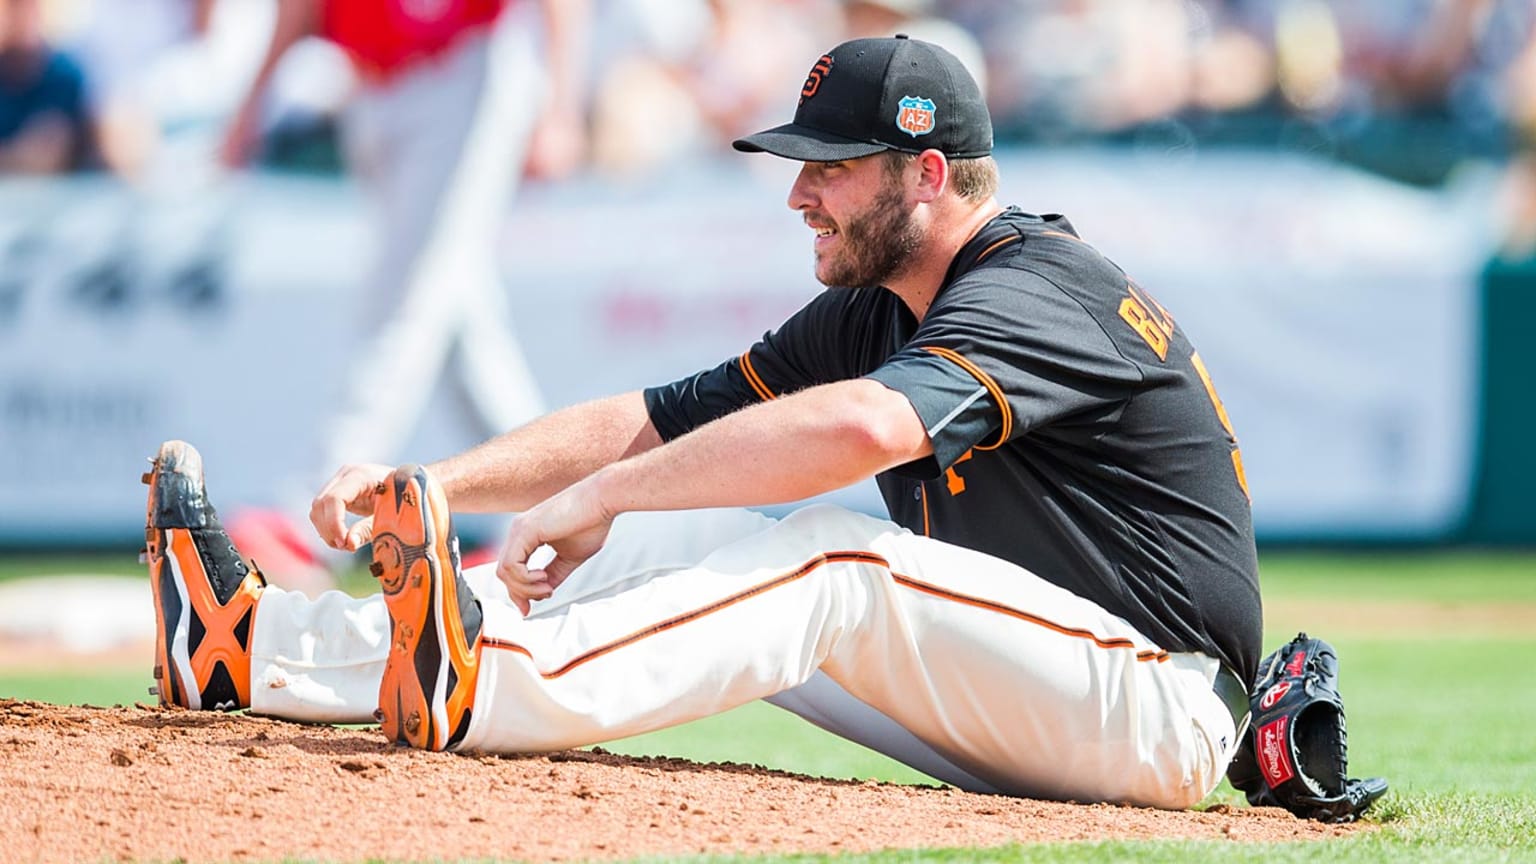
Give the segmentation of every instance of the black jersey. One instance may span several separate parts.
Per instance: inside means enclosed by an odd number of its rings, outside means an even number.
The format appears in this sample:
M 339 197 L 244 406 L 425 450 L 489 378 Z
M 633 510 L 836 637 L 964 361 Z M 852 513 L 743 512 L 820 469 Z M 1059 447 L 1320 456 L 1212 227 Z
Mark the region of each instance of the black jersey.
M 987 224 L 959 253 L 920 325 L 900 298 L 883 288 L 827 290 L 745 353 L 712 369 L 645 393 L 650 419 L 666 440 L 741 407 L 813 385 L 867 376 L 907 396 L 928 430 L 934 456 L 881 473 L 876 479 L 892 519 L 913 531 L 1014 562 L 1123 618 L 1168 651 L 1201 651 L 1223 660 L 1245 680 L 1253 680 L 1261 647 L 1261 611 L 1250 505 L 1235 435 L 1204 365 L 1170 314 L 1125 273 L 1081 240 L 1063 216 L 1037 217 L 1011 207 Z

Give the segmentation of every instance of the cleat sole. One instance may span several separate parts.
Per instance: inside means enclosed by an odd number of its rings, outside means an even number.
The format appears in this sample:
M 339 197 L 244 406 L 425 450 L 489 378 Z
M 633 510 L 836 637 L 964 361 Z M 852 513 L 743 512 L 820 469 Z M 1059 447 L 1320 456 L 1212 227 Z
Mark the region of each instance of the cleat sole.
M 467 635 L 460 604 L 462 578 L 457 570 L 457 554 L 445 497 L 421 467 L 403 466 L 384 484 L 375 506 L 372 573 L 378 580 L 389 612 L 391 628 L 390 648 L 380 689 L 381 728 L 388 740 L 420 749 L 442 750 L 462 739 L 474 694 L 480 652 L 478 603 L 474 600 L 472 636 Z

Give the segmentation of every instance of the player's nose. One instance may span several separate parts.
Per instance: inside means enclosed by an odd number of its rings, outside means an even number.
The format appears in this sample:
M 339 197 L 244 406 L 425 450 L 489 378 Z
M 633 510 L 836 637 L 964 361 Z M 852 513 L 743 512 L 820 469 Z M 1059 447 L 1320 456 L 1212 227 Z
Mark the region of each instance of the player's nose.
M 814 185 L 814 170 L 816 166 L 811 163 L 804 163 L 791 187 L 788 198 L 788 205 L 792 210 L 801 211 L 813 208 L 819 200 Z

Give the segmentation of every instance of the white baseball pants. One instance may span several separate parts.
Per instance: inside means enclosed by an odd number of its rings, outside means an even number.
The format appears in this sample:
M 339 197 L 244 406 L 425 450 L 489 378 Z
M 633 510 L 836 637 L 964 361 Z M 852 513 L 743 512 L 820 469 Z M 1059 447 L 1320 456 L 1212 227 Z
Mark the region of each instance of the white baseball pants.
M 484 609 L 483 642 L 473 719 L 461 749 L 507 752 L 555 751 L 643 733 L 765 699 L 840 735 L 966 790 L 1184 809 L 1216 787 L 1236 746 L 1234 723 L 1212 688 L 1218 661 L 1200 654 L 1170 654 L 1100 607 L 1000 559 L 912 534 L 896 524 L 833 507 L 814 505 L 778 521 L 744 509 L 623 515 L 616 523 L 608 544 L 525 619 L 510 603 L 490 564 L 465 573 Z M 313 599 L 268 587 L 253 625 L 253 712 L 324 722 L 368 722 L 376 704 L 390 629 L 381 596 L 355 600 L 335 592 Z

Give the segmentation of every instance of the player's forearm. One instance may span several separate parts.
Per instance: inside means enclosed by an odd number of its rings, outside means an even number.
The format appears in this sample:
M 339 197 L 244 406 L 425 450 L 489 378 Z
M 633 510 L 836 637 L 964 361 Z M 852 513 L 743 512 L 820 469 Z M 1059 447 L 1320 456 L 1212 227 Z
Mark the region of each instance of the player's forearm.
M 319 25 L 319 6 L 317 0 L 280 0 L 276 5 L 276 14 L 271 35 L 264 54 L 247 92 L 247 101 L 260 100 L 277 67 L 289 49 L 300 40 L 316 32 Z
M 662 441 L 649 420 L 642 394 L 637 391 L 565 408 L 488 441 L 465 452 L 428 467 L 442 485 L 453 510 L 469 512 L 512 512 L 527 509 L 606 465 L 657 446 Z
M 854 380 L 817 387 L 733 413 L 654 450 L 603 469 L 591 478 L 605 510 L 611 514 L 635 510 L 661 510 L 778 504 L 802 499 L 853 484 L 883 470 L 931 454 L 931 444 L 916 413 L 904 397 L 870 380 Z
M 582 104 L 584 97 L 586 63 L 588 58 L 591 9 L 589 0 L 545 0 L 543 5 L 548 35 L 548 51 L 550 70 L 550 103 L 575 109 Z

